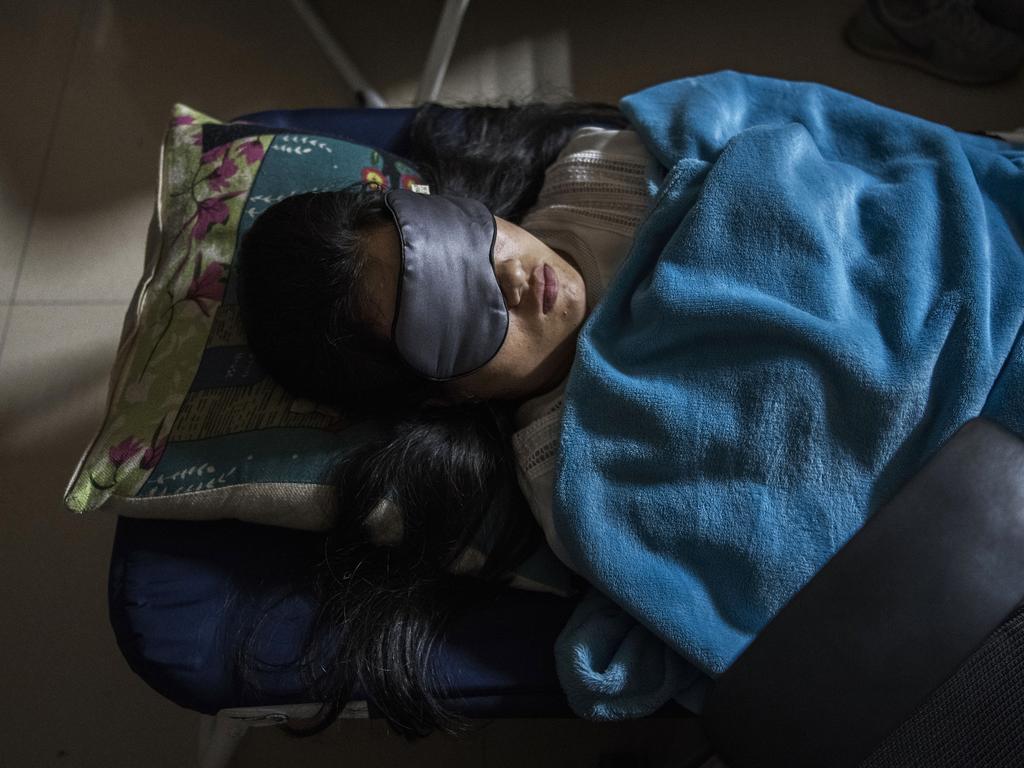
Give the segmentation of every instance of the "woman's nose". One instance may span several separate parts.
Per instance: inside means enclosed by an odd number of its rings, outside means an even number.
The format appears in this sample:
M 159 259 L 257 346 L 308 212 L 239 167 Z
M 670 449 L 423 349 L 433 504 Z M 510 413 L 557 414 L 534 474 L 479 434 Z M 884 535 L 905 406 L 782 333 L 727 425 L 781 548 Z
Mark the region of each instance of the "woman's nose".
M 507 305 L 511 308 L 516 306 L 520 303 L 523 292 L 529 288 L 529 278 L 519 259 L 513 258 L 501 262 L 496 265 L 496 275 Z

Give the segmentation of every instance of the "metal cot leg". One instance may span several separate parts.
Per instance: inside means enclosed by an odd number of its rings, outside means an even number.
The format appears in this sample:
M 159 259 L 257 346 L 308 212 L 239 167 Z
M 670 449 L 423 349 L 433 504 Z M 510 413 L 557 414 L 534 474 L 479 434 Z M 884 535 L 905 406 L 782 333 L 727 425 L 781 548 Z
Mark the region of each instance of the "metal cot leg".
M 220 710 L 216 716 L 200 715 L 198 739 L 198 768 L 226 768 L 250 728 L 282 725 L 292 719 L 308 719 L 316 716 L 322 705 L 313 703 L 270 707 L 245 707 Z
M 226 768 L 250 728 L 282 725 L 293 719 L 307 720 L 318 716 L 322 705 L 318 703 L 221 709 L 216 716 L 200 715 L 198 734 L 198 768 Z M 368 702 L 358 700 L 348 702 L 339 715 L 339 719 L 368 719 Z
M 470 0 L 446 0 L 420 80 L 415 98 L 416 106 L 436 99 L 449 64 L 460 29 L 462 19 Z M 353 91 L 362 107 L 385 108 L 389 106 L 383 98 L 368 82 L 345 51 L 334 38 L 326 25 L 307 0 L 291 0 L 292 5 L 315 39 L 336 69 Z

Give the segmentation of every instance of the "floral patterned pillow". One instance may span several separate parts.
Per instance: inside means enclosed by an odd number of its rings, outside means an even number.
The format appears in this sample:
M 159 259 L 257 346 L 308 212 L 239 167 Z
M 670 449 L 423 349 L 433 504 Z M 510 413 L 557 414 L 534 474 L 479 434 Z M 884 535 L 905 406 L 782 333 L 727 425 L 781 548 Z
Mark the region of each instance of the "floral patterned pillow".
M 326 480 L 345 452 L 365 438 L 373 426 L 320 404 L 292 398 L 260 369 L 246 345 L 230 275 L 239 240 L 256 217 L 273 203 L 294 193 L 341 188 L 361 179 L 408 188 L 422 181 L 413 168 L 394 155 L 337 138 L 292 133 L 243 123 L 225 124 L 180 104 L 175 106 L 163 146 L 155 216 L 148 239 L 146 269 L 128 311 L 112 376 L 107 413 L 100 431 L 76 470 L 64 497 L 69 509 L 81 513 L 101 508 L 131 516 L 198 519 L 231 517 L 307 529 L 327 528 L 331 519 L 332 489 Z
M 111 378 L 107 411 L 97 435 L 82 457 L 65 492 L 65 506 L 80 514 L 101 508 L 125 516 L 200 520 L 229 518 L 310 530 L 329 529 L 336 511 L 331 475 L 345 454 L 373 434 L 377 426 L 355 415 L 291 396 L 256 364 L 244 337 L 230 270 L 241 238 L 261 211 L 285 197 L 302 192 L 338 189 L 360 180 L 406 189 L 424 182 L 413 167 L 393 154 L 329 136 L 301 134 L 244 123 L 222 123 L 179 103 L 175 106 L 162 149 L 155 215 L 150 225 L 144 273 L 128 310 Z M 525 566 L 518 586 L 568 594 L 571 576 L 545 545 Z

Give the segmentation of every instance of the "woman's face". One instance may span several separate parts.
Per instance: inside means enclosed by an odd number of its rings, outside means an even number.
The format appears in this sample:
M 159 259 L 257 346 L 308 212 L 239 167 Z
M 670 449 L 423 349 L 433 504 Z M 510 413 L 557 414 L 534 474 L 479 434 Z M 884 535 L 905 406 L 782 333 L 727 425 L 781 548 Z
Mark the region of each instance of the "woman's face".
M 454 401 L 469 398 L 523 400 L 554 388 L 567 376 L 574 356 L 578 332 L 586 316 L 586 294 L 582 277 L 568 256 L 552 249 L 524 229 L 496 216 L 497 232 L 494 251 L 494 268 L 509 314 L 508 333 L 497 354 L 483 367 L 472 373 L 445 383 L 444 387 Z M 362 281 L 365 288 L 362 298 L 371 323 L 382 337 L 390 338 L 395 309 L 401 257 L 399 236 L 395 225 L 382 225 L 367 234 L 367 256 Z M 557 294 L 545 313 L 544 301 L 546 276 L 557 284 Z

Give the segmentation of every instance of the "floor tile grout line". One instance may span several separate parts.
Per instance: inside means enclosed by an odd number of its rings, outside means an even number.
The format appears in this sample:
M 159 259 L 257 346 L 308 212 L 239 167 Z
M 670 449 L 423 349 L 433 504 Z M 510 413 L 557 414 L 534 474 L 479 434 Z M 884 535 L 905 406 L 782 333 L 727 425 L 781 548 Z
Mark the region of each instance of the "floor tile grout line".
M 12 302 L 4 306 L 4 312 L 3 321 L 0 325 L 0 363 L 2 363 L 3 351 L 7 334 L 7 331 L 13 311 L 13 299 Z
M 25 300 L 11 303 L 10 307 L 43 306 L 59 306 L 63 307 L 84 306 L 112 306 L 127 307 L 131 301 L 131 297 L 119 300 L 113 299 L 55 299 L 51 300 L 45 299 L 37 299 Z
M 2 366 L 4 349 L 17 296 L 17 292 L 24 263 L 30 241 L 43 186 L 52 150 L 60 115 L 63 109 L 65 98 L 81 36 L 82 23 L 90 0 L 82 0 L 76 21 L 75 31 L 55 109 L 53 110 L 46 148 L 41 165 L 25 235 L 11 292 L 11 298 L 6 311 L 5 321 L 0 329 L 0 366 Z

